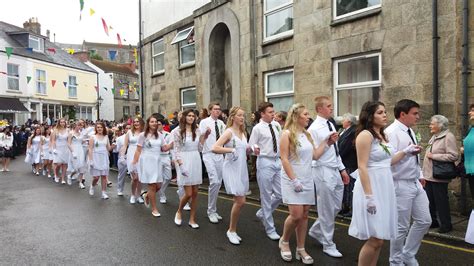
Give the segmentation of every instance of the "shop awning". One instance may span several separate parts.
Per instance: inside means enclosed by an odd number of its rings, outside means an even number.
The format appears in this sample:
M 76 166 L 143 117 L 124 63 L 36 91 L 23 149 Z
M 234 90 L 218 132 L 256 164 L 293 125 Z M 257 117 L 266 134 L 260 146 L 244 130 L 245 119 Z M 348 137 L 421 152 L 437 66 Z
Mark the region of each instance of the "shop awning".
M 20 101 L 19 99 L 15 98 L 6 98 L 0 97 L 0 113 L 22 113 L 24 112 L 28 113 L 29 111 Z

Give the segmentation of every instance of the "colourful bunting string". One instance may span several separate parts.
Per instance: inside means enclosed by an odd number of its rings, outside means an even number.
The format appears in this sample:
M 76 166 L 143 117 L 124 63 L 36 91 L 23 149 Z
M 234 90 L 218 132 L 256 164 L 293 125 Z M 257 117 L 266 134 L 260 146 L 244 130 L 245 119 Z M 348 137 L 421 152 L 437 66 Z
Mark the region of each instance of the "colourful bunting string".
M 134 48 L 134 54 L 135 62 L 137 65 L 138 61 L 138 55 L 137 48 Z
M 48 51 L 55 54 L 56 53 L 56 49 L 54 48 L 48 48 L 47 51 Z
M 113 87 L 111 90 L 114 95 L 115 93 L 115 89 Z
M 28 52 L 32 53 L 33 52 L 33 48 L 25 48 Z
M 97 93 L 98 91 L 98 86 L 94 86 L 94 87 L 96 91 Z
M 104 30 L 107 36 L 109 36 L 109 33 L 107 25 L 104 19 L 102 18 L 101 18 Z
M 0 74 L 4 74 L 7 75 L 7 72 L 0 71 Z
M 72 55 L 75 53 L 75 49 L 70 48 L 66 50 L 68 51 L 67 52 Z
M 120 91 L 120 96 L 123 96 L 124 92 L 124 89 L 120 89 L 119 93 Z
M 109 52 L 109 56 L 110 60 L 114 61 L 116 56 L 117 51 L 110 50 Z
M 13 51 L 13 47 L 5 47 L 5 49 L 8 59 L 9 59 Z
M 90 10 L 90 16 L 93 16 L 95 12 L 91 7 Z
M 84 7 L 84 0 L 79 0 L 80 4 L 80 10 L 82 13 L 82 11 Z
M 67 86 L 67 82 L 65 81 L 64 80 L 63 84 L 66 89 Z
M 110 28 L 108 29 L 113 30 L 113 27 L 111 26 L 108 27 Z
M 122 43 L 121 38 L 119 33 L 117 33 L 117 37 L 118 45 L 119 48 L 122 48 Z
M 56 82 L 56 80 L 51 80 L 52 86 L 53 88 L 55 86 Z
M 107 91 L 109 90 L 105 87 L 103 87 L 105 91 Z
M 30 76 L 25 77 L 27 78 L 27 84 L 29 84 L 29 82 L 30 82 L 32 77 Z

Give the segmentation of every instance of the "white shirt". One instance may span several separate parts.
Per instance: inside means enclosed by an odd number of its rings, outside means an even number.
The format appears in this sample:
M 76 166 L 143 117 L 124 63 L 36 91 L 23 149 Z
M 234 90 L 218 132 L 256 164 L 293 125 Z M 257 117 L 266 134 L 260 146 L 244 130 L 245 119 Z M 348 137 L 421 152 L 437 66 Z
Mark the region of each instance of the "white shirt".
M 253 127 L 251 135 L 250 134 L 249 144 L 252 148 L 256 143 L 260 149 L 260 156 L 267 157 L 280 157 L 280 152 L 279 143 L 281 131 L 282 131 L 280 126 L 277 122 L 273 121 L 270 123 L 261 120 L 258 124 Z M 273 129 L 275 136 L 277 148 L 276 154 L 273 149 L 273 143 L 272 136 L 269 125 L 271 125 Z
M 120 152 L 121 148 L 124 146 L 125 134 L 122 135 L 116 138 L 115 143 L 116 141 L 116 147 L 114 148 L 114 152 Z
M 386 128 L 385 133 L 387 135 L 389 142 L 394 148 L 397 152 L 398 151 L 402 150 L 411 144 L 417 144 L 417 141 L 414 132 L 410 129 L 412 135 L 415 143 L 413 141 L 408 134 L 408 127 L 396 119 L 390 126 Z M 401 160 L 396 164 L 391 167 L 394 180 L 398 180 L 403 179 L 407 180 L 414 179 L 418 179 L 420 176 L 420 165 L 421 164 L 417 163 L 418 157 L 414 156 L 407 155 Z
M 219 119 L 215 120 L 210 116 L 200 121 L 199 127 L 200 133 L 204 135 L 207 130 L 207 128 L 211 128 L 211 132 L 208 137 L 205 141 L 203 145 L 203 147 L 202 154 L 212 152 L 212 147 L 216 142 L 216 138 L 215 123 L 217 120 L 217 124 L 220 136 L 224 133 L 226 127 L 223 121 Z
M 330 121 L 333 131 L 331 132 L 329 129 L 327 124 L 328 120 L 319 116 L 318 115 L 311 125 L 308 130 L 312 137 L 315 145 L 317 147 L 325 140 L 326 140 L 335 129 L 334 125 Z M 315 167 L 321 165 L 334 168 L 338 168 L 340 171 L 345 169 L 345 167 L 340 156 L 336 156 L 336 152 L 334 147 L 332 144 L 330 147 L 326 147 L 324 152 L 318 160 L 312 160 L 312 166 Z

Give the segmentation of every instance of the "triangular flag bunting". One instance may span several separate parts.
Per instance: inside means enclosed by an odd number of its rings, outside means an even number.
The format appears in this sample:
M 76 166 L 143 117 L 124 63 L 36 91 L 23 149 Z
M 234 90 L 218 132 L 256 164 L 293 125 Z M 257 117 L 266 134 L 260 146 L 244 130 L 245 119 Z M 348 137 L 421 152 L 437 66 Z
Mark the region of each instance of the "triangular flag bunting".
M 4 74 L 7 75 L 7 72 L 0 71 L 0 74 Z
M 108 29 L 113 30 L 113 27 L 111 26 L 108 27 L 110 28 Z
M 46 50 L 55 54 L 56 53 L 56 49 L 54 48 L 49 48 Z
M 75 53 L 75 49 L 70 49 L 72 48 L 68 49 L 67 48 L 67 52 L 72 55 Z
M 5 47 L 5 49 L 8 59 L 9 59 L 13 51 L 13 47 Z
M 33 52 L 33 48 L 25 48 L 28 52 L 32 53 Z
M 103 87 L 105 91 L 107 91 L 109 90 L 105 87 Z
M 30 76 L 25 77 L 27 78 L 27 84 L 30 82 L 32 77 Z
M 64 80 L 63 84 L 66 89 L 67 86 L 67 82 L 65 81 Z
M 107 25 L 104 19 L 102 18 L 101 18 L 104 30 L 107 36 L 109 36 L 108 26 Z
M 117 51 L 111 50 L 109 52 L 109 56 L 110 60 L 114 61 L 116 56 Z
M 97 93 L 98 91 L 98 86 L 94 86 L 94 87 L 96 91 Z
M 124 92 L 124 89 L 120 89 L 120 96 L 123 96 Z
M 52 84 L 52 87 L 54 87 L 56 83 L 56 80 L 51 80 Z
M 122 48 L 122 43 L 121 38 L 119 33 L 117 33 L 117 37 L 118 45 L 119 48 Z
M 135 62 L 137 65 L 138 61 L 138 55 L 137 48 L 134 48 L 134 54 Z
M 91 7 L 90 10 L 90 16 L 93 16 L 95 12 Z
M 80 11 L 82 11 L 84 7 L 84 0 L 79 0 L 80 4 Z
M 115 89 L 113 87 L 111 90 L 114 95 L 115 93 Z

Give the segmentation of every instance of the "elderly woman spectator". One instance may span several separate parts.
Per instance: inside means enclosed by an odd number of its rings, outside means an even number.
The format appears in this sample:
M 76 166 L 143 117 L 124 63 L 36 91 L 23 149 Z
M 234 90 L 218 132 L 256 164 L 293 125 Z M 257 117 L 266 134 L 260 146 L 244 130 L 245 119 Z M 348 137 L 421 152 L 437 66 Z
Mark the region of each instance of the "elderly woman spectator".
M 433 177 L 433 160 L 447 162 L 455 162 L 458 158 L 458 150 L 456 144 L 456 137 L 449 131 L 448 126 L 449 122 L 447 118 L 441 115 L 434 115 L 431 119 L 430 126 L 430 131 L 433 136 L 429 141 L 429 146 L 426 151 L 423 163 L 423 176 L 426 181 L 425 189 L 429 200 L 429 207 L 432 220 L 431 228 L 439 228 L 439 233 L 446 233 L 452 230 L 448 193 L 448 187 L 449 179 L 437 179 Z M 439 223 L 437 218 L 439 215 Z
M 340 155 L 347 172 L 350 173 L 354 172 L 358 168 L 357 161 L 357 156 L 355 148 L 355 141 L 356 125 L 357 121 L 355 116 L 350 113 L 347 113 L 342 116 L 342 130 L 339 135 L 338 146 Z M 351 177 L 348 185 L 344 185 L 343 201 L 341 215 L 351 217 L 352 197 L 352 191 L 354 187 L 355 179 Z

